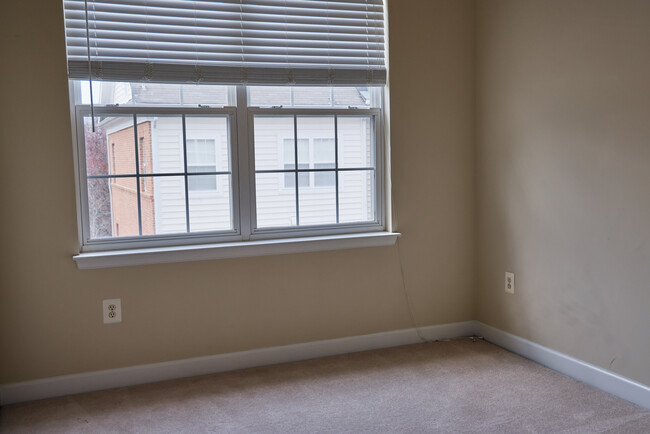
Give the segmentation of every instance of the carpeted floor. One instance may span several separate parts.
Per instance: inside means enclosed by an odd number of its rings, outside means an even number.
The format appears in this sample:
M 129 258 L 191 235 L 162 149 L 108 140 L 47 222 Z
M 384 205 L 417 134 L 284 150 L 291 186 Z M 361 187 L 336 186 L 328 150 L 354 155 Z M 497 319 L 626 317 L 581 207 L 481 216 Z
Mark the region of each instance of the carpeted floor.
M 234 433 L 364 433 L 410 432 L 417 433 L 650 433 L 650 412 L 632 404 L 552 371 L 481 340 L 460 339 L 449 341 L 400 347 L 125 388 L 8 406 L 0 410 L 0 431 L 4 433 L 77 432 L 100 433 L 116 432 L 125 433 L 217 432 Z

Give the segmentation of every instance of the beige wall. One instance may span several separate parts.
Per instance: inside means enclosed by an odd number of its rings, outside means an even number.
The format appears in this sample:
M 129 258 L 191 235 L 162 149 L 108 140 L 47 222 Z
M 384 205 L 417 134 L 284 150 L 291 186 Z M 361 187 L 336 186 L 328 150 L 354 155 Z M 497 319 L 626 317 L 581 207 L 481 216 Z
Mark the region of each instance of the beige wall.
M 650 149 L 650 1 L 558 0 L 554 1 L 492 0 L 477 3 L 477 144 L 479 216 L 478 319 L 489 324 L 650 385 Z M 503 283 L 505 270 L 516 272 L 516 296 L 504 294 Z
M 402 291 L 397 247 L 96 270 L 78 271 L 70 258 L 77 250 L 77 227 L 61 1 L 40 0 L 27 2 L 3 2 L 0 12 L 1 70 L 0 139 L 0 238 L 0 383 L 273 346 L 411 327 Z M 425 325 L 473 319 L 474 184 L 473 179 L 473 7 L 471 1 L 399 1 L 390 5 L 393 184 L 404 269 L 418 324 Z M 122 298 L 123 324 L 102 325 L 101 299 Z
M 477 319 L 650 385 L 650 289 L 650 121 L 648 1 L 497 0 L 473 1 L 399 1 L 389 4 L 394 212 L 403 236 L 400 243 L 406 281 L 419 325 Z M 0 96 L 0 259 L 0 383 L 411 327 L 403 297 L 397 247 L 83 271 L 77 270 L 70 257 L 77 251 L 75 195 L 60 1 L 4 2 L 0 14 Z M 122 297 L 124 323 L 108 326 L 101 323 L 101 299 Z M 503 271 L 516 271 L 517 295 L 503 293 Z

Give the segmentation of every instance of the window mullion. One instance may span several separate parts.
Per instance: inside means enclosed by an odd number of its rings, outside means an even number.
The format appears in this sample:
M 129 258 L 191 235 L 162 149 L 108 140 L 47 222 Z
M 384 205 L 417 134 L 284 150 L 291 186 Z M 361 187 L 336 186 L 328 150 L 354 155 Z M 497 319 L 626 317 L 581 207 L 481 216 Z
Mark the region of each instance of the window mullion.
M 239 85 L 236 89 L 236 108 L 237 112 L 236 119 L 237 130 L 235 136 L 235 147 L 237 154 L 239 192 L 234 192 L 239 195 L 239 224 L 241 235 L 243 240 L 249 240 L 252 230 L 255 226 L 255 217 L 256 209 L 254 185 L 255 187 L 254 154 L 252 149 L 253 145 L 253 121 L 249 116 L 247 104 L 247 91 L 245 85 Z
M 338 159 L 338 115 L 334 115 L 334 142 L 335 150 L 334 148 L 335 153 L 334 158 L 335 156 L 335 186 L 336 208 L 336 223 L 338 224 L 340 223 L 339 208 L 339 182 Z
M 294 157 L 295 181 L 295 191 L 296 213 L 296 226 L 300 226 L 299 213 L 299 175 L 298 168 L 299 170 L 298 161 L 298 146 L 297 123 L 297 115 L 293 115 L 294 127 Z
M 182 134 L 183 148 L 184 170 L 184 178 L 185 200 L 186 222 L 186 231 L 190 234 L 190 222 L 189 199 L 189 183 L 188 174 L 187 151 L 187 143 L 186 122 L 186 118 L 184 114 L 182 116 Z
M 74 120 L 77 120 L 72 125 L 76 130 L 76 134 L 73 135 L 74 144 L 76 148 L 76 157 L 74 162 L 75 168 L 75 174 L 77 178 L 77 184 L 78 216 L 80 251 L 91 238 L 90 225 L 90 210 L 87 172 L 87 162 L 85 138 L 84 115 L 77 107 L 71 106 L 71 114 L 74 113 Z M 80 86 L 78 82 L 74 82 L 74 86 L 71 86 L 70 93 L 71 100 L 76 102 L 79 98 L 77 96 L 80 91 Z M 111 217 L 111 229 L 113 226 L 113 222 Z
M 138 215 L 138 221 L 139 235 L 142 236 L 142 223 L 141 200 L 140 186 L 139 153 L 139 146 L 137 124 L 137 116 L 135 113 L 133 116 L 134 148 L 135 156 L 136 182 L 137 205 Z

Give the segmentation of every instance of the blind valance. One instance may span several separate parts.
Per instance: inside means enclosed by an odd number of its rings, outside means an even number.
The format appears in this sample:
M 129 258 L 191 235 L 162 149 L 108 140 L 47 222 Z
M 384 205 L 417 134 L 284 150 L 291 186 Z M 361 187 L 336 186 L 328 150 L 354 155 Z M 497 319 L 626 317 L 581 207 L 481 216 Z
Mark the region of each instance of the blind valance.
M 217 83 L 222 84 L 380 85 L 386 82 L 384 15 L 383 0 L 224 0 L 220 1 L 204 0 L 64 0 L 69 77 L 86 80 L 91 70 L 93 80 Z

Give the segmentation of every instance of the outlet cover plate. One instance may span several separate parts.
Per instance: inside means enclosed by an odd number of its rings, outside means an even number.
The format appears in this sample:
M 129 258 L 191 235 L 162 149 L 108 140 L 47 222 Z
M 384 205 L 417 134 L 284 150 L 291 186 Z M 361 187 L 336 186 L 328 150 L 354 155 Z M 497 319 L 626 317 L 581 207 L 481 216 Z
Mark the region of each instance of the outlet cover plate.
M 515 293 L 515 277 L 514 273 L 510 272 L 505 272 L 505 277 L 504 288 L 506 293 L 513 294 Z
M 118 323 L 122 321 L 121 308 L 121 299 L 108 299 L 103 301 L 103 319 L 104 323 Z

